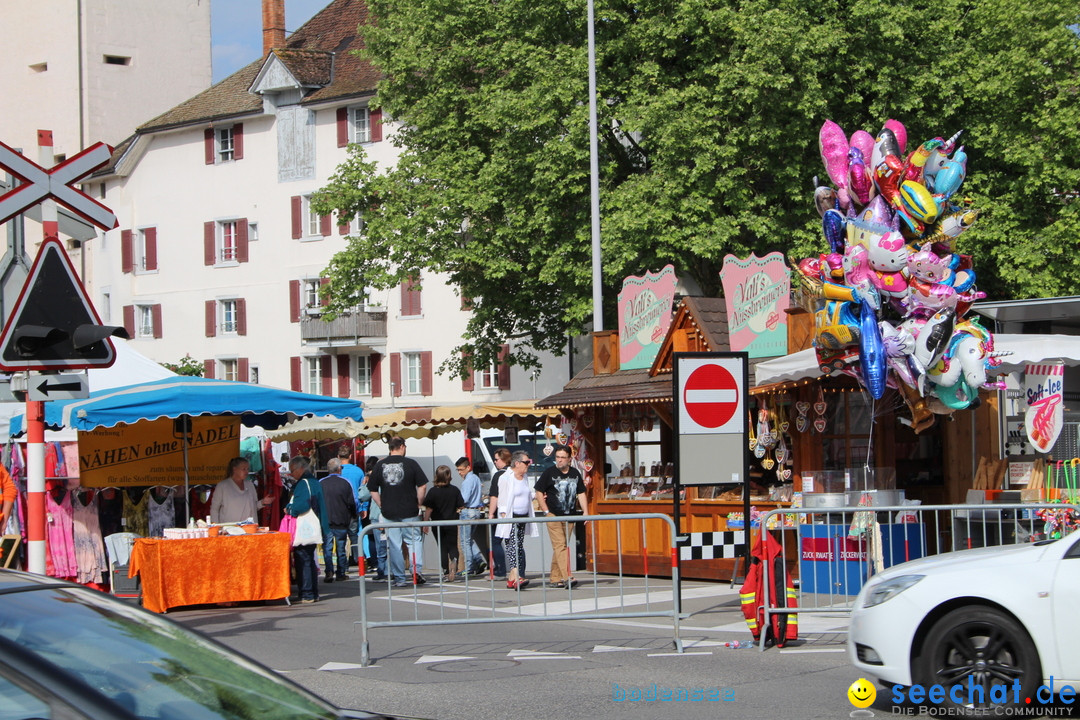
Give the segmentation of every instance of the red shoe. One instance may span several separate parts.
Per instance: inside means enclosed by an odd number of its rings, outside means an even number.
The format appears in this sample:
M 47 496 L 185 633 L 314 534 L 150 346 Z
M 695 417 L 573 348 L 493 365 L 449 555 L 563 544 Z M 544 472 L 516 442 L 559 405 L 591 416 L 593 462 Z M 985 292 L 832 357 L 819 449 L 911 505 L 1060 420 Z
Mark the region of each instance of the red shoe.
M 529 584 L 530 581 L 527 579 L 519 579 L 515 581 L 507 580 L 507 585 L 508 589 L 520 590 Z

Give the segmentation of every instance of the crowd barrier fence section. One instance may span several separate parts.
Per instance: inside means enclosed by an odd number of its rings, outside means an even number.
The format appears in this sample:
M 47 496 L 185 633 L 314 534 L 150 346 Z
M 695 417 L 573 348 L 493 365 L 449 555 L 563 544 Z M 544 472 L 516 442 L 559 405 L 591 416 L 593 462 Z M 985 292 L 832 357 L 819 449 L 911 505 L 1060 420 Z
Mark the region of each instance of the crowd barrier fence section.
M 1080 510 L 1076 504 L 1045 502 L 1041 503 L 938 505 L 866 506 L 828 508 L 778 508 L 762 514 L 759 527 L 768 528 L 778 542 L 786 571 L 796 578 L 798 608 L 794 612 L 783 606 L 770 607 L 774 569 L 769 562 L 762 563 L 762 591 L 758 606 L 763 609 L 762 640 L 773 615 L 822 613 L 842 617 L 851 614 L 858 592 L 876 573 L 905 561 L 976 548 L 1006 547 L 1043 540 L 1069 532 L 1066 514 Z M 763 651 L 767 643 L 761 642 L 758 647 Z M 790 572 L 797 563 L 797 573 Z
M 560 517 L 537 517 L 372 523 L 360 531 L 358 541 L 363 548 L 365 536 L 394 529 L 420 533 L 421 547 L 430 540 L 436 542 L 436 557 L 442 557 L 438 537 L 430 528 L 457 527 L 472 526 L 473 533 L 485 532 L 489 548 L 501 540 L 495 536 L 495 526 L 538 524 L 542 541 L 548 524 L 563 523 L 570 527 L 583 523 L 589 535 L 588 549 L 595 569 L 597 549 L 597 526 L 601 523 L 614 523 L 615 551 L 620 559 L 617 574 L 591 575 L 592 580 L 556 589 L 545 582 L 550 564 L 550 543 L 540 542 L 539 566 L 531 556 L 526 563 L 536 581 L 525 590 L 507 590 L 504 580 L 495 581 L 490 554 L 486 576 L 464 575 L 458 582 L 445 582 L 440 569 L 425 574 L 426 584 L 417 585 L 413 574 L 414 558 L 408 558 L 407 577 L 412 581 L 407 588 L 395 587 L 387 558 L 387 581 L 377 583 L 367 578 L 364 558 L 360 556 L 361 666 L 370 665 L 370 630 L 377 628 L 438 625 L 641 618 L 670 618 L 675 652 L 684 652 L 680 631 L 680 584 L 675 526 L 671 517 L 660 512 L 610 515 L 580 515 Z M 622 563 L 624 531 L 644 540 L 647 522 L 665 525 L 671 549 L 671 577 L 650 578 L 647 561 L 642 576 L 634 576 L 633 603 L 629 603 Z M 372 588 L 386 589 L 386 620 L 372 620 L 369 604 L 375 598 Z M 393 611 L 411 596 L 411 612 L 404 616 Z M 575 567 L 569 541 L 566 548 L 571 576 Z M 507 593 L 514 593 L 512 603 L 506 602 Z

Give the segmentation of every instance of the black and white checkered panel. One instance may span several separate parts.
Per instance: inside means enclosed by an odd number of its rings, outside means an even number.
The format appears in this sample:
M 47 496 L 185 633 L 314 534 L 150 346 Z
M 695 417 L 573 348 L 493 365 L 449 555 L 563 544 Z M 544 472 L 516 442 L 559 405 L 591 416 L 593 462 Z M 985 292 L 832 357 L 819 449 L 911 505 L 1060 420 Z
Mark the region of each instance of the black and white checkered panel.
M 696 533 L 688 533 L 685 541 L 679 540 L 680 560 L 685 561 L 689 560 L 730 559 L 738 557 L 744 554 L 745 533 L 741 530 L 731 531 Z

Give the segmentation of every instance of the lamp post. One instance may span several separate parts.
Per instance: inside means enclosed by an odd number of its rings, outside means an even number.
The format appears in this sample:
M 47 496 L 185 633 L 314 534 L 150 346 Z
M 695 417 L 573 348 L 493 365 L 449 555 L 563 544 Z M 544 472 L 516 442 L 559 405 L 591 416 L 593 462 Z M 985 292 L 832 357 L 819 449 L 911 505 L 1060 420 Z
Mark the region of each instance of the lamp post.
M 601 245 L 600 230 L 598 148 L 595 51 L 594 10 L 593 0 L 587 0 L 589 88 L 590 179 L 592 258 L 593 324 L 593 332 L 599 332 L 603 330 Z

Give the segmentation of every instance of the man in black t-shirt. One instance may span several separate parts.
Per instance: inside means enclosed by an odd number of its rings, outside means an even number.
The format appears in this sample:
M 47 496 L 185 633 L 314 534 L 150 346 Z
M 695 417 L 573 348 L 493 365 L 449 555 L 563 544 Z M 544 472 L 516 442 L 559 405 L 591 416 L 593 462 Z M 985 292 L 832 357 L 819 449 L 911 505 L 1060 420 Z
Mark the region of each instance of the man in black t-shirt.
M 419 464 L 410 458 L 405 457 L 405 441 L 399 437 L 393 437 L 387 442 L 390 455 L 378 463 L 369 478 L 368 485 L 372 499 L 379 507 L 385 522 L 405 522 L 418 520 L 425 495 L 428 481 Z M 413 585 L 406 576 L 402 551 L 402 541 L 408 546 L 415 584 L 424 584 L 426 580 L 421 573 L 423 548 L 420 528 L 387 528 L 388 552 L 393 584 L 397 588 Z
M 506 448 L 500 448 L 493 454 L 493 459 L 496 469 L 492 476 L 489 486 L 489 499 L 488 518 L 493 519 L 497 516 L 498 488 L 498 481 L 500 476 L 507 471 L 512 453 Z M 495 526 L 490 525 L 485 528 L 488 537 L 495 580 L 503 580 L 506 575 L 505 553 L 501 540 L 492 537 Z M 521 558 L 522 566 L 521 570 L 524 571 L 524 558 Z
M 570 465 L 570 449 L 560 445 L 554 450 L 555 466 L 545 470 L 535 485 L 536 499 L 541 511 L 548 516 L 564 517 L 578 514 L 578 503 L 582 509 L 587 508 L 586 488 L 581 474 Z M 552 546 L 552 558 L 550 581 L 553 587 L 573 586 L 577 583 L 570 575 L 567 543 L 573 531 L 573 524 L 560 522 L 548 522 L 547 526 Z

